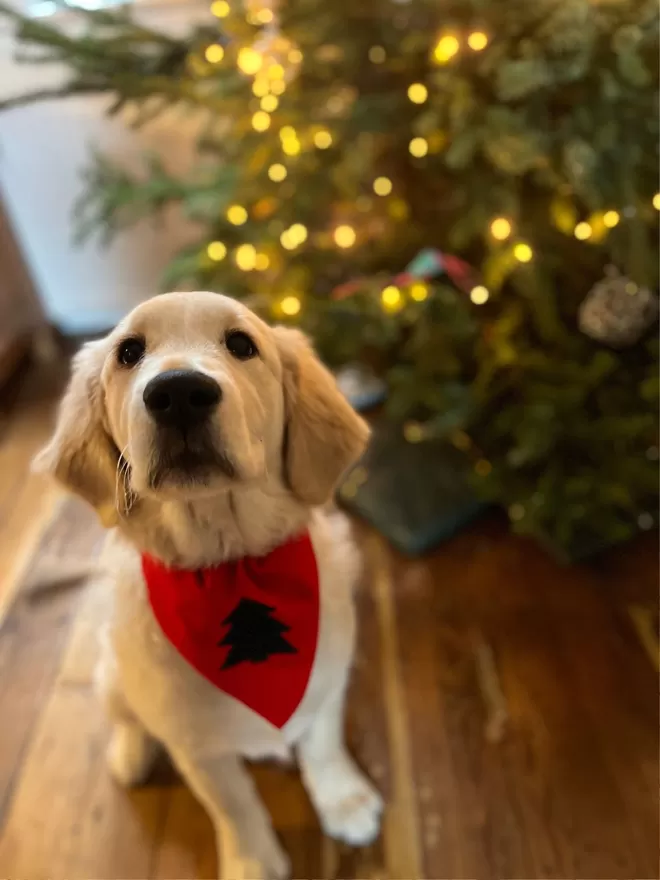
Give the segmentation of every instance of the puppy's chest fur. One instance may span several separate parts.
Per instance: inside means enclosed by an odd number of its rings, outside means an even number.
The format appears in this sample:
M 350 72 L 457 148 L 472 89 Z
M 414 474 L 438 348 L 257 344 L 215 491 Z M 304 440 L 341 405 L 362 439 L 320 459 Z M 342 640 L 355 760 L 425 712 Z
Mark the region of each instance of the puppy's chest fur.
M 315 714 L 326 700 L 344 687 L 352 658 L 355 626 L 352 599 L 352 589 L 358 574 L 359 558 L 342 520 L 316 512 L 312 516 L 309 529 L 318 569 L 319 583 L 319 631 L 316 655 L 306 692 L 297 710 L 280 731 L 253 711 L 200 676 L 165 638 L 153 615 L 142 573 L 139 552 L 118 535 L 111 537 L 106 558 L 116 574 L 110 645 L 121 690 L 130 708 L 155 737 L 199 753 L 238 752 L 250 758 L 272 757 L 287 758 L 290 746 L 304 733 Z

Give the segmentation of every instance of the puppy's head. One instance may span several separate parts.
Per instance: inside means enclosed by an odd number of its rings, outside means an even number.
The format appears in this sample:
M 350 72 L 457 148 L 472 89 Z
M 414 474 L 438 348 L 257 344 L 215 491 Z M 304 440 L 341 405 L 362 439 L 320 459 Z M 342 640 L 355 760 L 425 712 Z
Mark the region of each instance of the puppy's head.
M 202 292 L 160 295 L 138 306 L 106 339 L 86 345 L 75 359 L 71 381 L 63 400 L 54 436 L 36 463 L 93 505 L 108 524 L 126 512 L 128 498 L 146 496 L 189 500 L 277 476 L 303 503 L 318 504 L 327 501 L 343 471 L 362 453 L 368 434 L 367 428 L 340 394 L 331 375 L 316 358 L 302 333 L 284 328 L 270 328 L 238 302 L 220 295 Z

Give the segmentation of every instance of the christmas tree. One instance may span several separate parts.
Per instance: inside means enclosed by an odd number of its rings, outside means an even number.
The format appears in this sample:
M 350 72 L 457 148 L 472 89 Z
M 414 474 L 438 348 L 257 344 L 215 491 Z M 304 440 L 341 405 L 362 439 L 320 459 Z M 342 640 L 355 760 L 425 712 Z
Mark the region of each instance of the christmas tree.
M 67 63 L 71 78 L 53 96 L 107 91 L 137 125 L 172 107 L 199 111 L 204 120 L 197 167 L 187 179 L 171 174 L 163 160 L 146 156 L 142 174 L 134 174 L 96 155 L 90 167 L 78 221 L 82 231 L 108 234 L 174 204 L 199 225 L 199 240 L 170 263 L 163 287 L 218 289 L 243 298 L 269 318 L 306 327 L 331 365 L 361 360 L 388 382 L 388 417 L 402 423 L 411 441 L 445 436 L 469 461 L 477 491 L 507 509 L 514 529 L 547 540 L 570 557 L 652 527 L 657 503 L 658 342 L 654 329 L 658 270 L 658 13 L 656 0 L 362 0 L 356 3 L 294 0 L 274 6 L 263 0 L 213 0 L 208 23 L 180 40 L 135 23 L 128 11 L 85 13 L 86 29 L 73 37 L 43 20 L 29 20 L 9 10 L 24 57 Z M 449 274 L 403 272 L 427 248 L 433 249 Z M 8 104 L 49 97 L 42 93 L 18 96 Z
M 275 654 L 294 654 L 297 650 L 283 637 L 283 633 L 288 632 L 290 627 L 276 620 L 272 615 L 275 609 L 259 601 L 242 598 L 236 608 L 222 622 L 231 628 L 218 645 L 231 647 L 221 669 L 228 669 L 242 662 L 262 663 Z

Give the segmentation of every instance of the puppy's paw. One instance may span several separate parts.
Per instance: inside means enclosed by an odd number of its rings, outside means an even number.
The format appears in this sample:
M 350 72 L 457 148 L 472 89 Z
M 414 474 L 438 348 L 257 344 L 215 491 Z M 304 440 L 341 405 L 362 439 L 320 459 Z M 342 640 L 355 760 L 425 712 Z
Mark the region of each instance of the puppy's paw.
M 156 742 L 138 726 L 130 723 L 117 723 L 114 727 L 106 755 L 107 763 L 113 777 L 119 784 L 125 787 L 131 787 L 142 784 L 148 776 L 151 770 L 157 754 L 158 746 Z
M 381 797 L 369 781 L 353 763 L 350 758 L 346 757 L 338 764 L 334 763 L 326 765 L 320 770 L 306 774 L 309 791 L 318 813 L 324 831 L 330 836 L 354 846 L 368 845 L 378 836 L 383 805 Z
M 282 849 L 274 836 L 265 840 L 255 848 L 252 856 L 231 855 L 219 852 L 220 864 L 220 880 L 287 880 L 291 875 L 291 866 L 288 856 Z

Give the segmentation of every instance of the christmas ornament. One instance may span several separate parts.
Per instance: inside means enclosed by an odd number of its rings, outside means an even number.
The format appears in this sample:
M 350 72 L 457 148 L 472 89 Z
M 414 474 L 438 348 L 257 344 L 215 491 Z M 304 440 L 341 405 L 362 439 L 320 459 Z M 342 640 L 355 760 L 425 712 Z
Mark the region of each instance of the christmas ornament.
M 247 557 L 214 567 L 192 571 L 170 568 L 145 554 L 141 561 L 152 611 L 165 636 L 184 659 L 212 684 L 243 703 L 280 729 L 295 712 L 304 696 L 311 673 L 316 651 L 319 626 L 319 587 L 316 560 L 309 535 L 305 533 L 259 558 Z
M 598 341 L 616 348 L 623 348 L 635 344 L 656 319 L 658 314 L 658 299 L 655 293 L 644 287 L 640 287 L 633 281 L 612 269 L 603 280 L 599 281 L 588 293 L 579 310 L 579 327 L 585 334 Z

